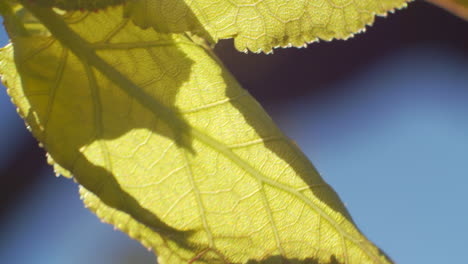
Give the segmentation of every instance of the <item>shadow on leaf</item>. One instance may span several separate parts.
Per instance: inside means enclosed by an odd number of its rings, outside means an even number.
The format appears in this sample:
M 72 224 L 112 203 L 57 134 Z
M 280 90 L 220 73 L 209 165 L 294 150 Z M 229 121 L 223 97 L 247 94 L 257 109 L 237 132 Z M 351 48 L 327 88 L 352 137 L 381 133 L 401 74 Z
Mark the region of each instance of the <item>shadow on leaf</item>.
M 113 155 L 118 156 L 119 152 L 111 153 L 108 145 L 112 140 L 123 137 L 139 129 L 146 129 L 152 135 L 174 142 L 180 148 L 192 153 L 190 130 L 174 103 L 179 87 L 190 77 L 192 61 L 176 47 L 175 42 L 190 42 L 182 37 L 177 38 L 140 29 L 127 19 L 122 19 L 122 12 L 117 8 L 107 12 L 94 13 L 86 12 L 69 12 L 62 17 L 43 8 L 35 8 L 43 15 L 50 14 L 48 19 L 55 19 L 55 24 L 69 30 L 69 35 L 60 37 L 77 39 L 83 50 L 78 52 L 68 47 L 65 40 L 49 37 L 47 32 L 15 32 L 16 25 L 6 25 L 14 46 L 14 58 L 21 80 L 21 87 L 10 87 L 10 91 L 20 110 L 30 126 L 35 137 L 42 143 L 56 163 L 70 172 L 81 185 L 95 194 L 108 206 L 126 213 L 140 223 L 185 247 L 189 247 L 186 239 L 190 237 L 191 230 L 179 230 L 167 224 L 140 203 L 141 197 L 136 197 L 123 189 L 120 181 L 132 176 L 125 164 L 112 164 Z M 17 15 L 27 27 L 38 22 L 32 20 L 28 13 L 21 11 Z M 129 145 L 136 146 L 142 142 L 128 142 Z M 102 67 L 112 69 L 103 71 Z M 57 33 L 51 28 L 52 35 Z

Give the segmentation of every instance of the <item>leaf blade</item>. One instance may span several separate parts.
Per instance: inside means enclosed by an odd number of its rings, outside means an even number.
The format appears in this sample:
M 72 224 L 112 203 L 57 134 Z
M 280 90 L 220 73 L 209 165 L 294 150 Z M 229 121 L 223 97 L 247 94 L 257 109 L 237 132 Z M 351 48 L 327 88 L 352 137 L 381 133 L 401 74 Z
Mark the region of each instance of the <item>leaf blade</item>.
M 92 192 L 82 191 L 85 203 L 101 217 L 156 250 L 162 263 L 240 263 L 273 262 L 288 259 L 302 262 L 313 261 L 328 263 L 334 259 L 341 263 L 389 263 L 358 230 L 336 194 L 321 178 L 307 158 L 278 130 L 264 111 L 206 51 L 179 35 L 162 35 L 152 31 L 144 31 L 121 19 L 119 9 L 98 14 L 70 13 L 61 18 L 74 33 L 62 29 L 56 39 L 47 35 L 17 36 L 11 31 L 18 71 L 11 66 L 11 46 L 1 52 L 2 60 L 10 65 L 2 68 L 2 74 L 12 96 L 36 136 L 45 146 L 59 167 L 74 174 L 77 181 Z M 44 9 L 40 20 L 60 19 Z M 137 86 L 149 99 L 136 95 L 131 86 Z M 60 23 L 44 24 L 51 29 Z M 117 78 L 122 74 L 130 83 Z M 144 100 L 157 101 L 148 104 Z M 115 71 L 101 68 L 112 67 Z M 69 35 L 78 34 L 78 39 Z
M 237 0 L 233 1 L 189 0 L 181 1 L 175 4 L 170 0 L 137 0 L 128 3 L 126 14 L 132 18 L 136 24 L 144 28 L 152 27 L 161 32 L 177 32 L 192 31 L 216 42 L 221 39 L 234 38 L 236 48 L 241 51 L 266 52 L 271 52 L 273 48 L 294 46 L 301 47 L 321 39 L 329 41 L 333 39 L 346 39 L 364 30 L 366 26 L 371 25 L 376 15 L 384 16 L 389 12 L 405 7 L 408 0 L 404 0 L 326 1 L 296 0 L 292 1 L 276 0 L 251 1 Z

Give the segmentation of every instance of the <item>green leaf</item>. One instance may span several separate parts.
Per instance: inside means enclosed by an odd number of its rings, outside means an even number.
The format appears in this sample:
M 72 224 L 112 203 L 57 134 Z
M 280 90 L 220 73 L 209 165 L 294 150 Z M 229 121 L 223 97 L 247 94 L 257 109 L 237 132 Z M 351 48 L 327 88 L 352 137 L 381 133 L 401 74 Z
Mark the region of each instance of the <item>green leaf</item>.
M 132 18 L 135 24 L 143 28 L 153 27 L 157 31 L 165 33 L 176 33 L 191 32 L 196 34 L 215 44 L 219 39 L 235 38 L 235 47 L 240 51 L 271 52 L 274 47 L 302 47 L 319 40 L 346 39 L 364 30 L 366 26 L 372 24 L 376 15 L 385 16 L 388 12 L 398 8 L 404 8 L 409 0 L 362 0 L 358 1 L 342 0 L 337 1 L 287 0 L 223 0 L 219 1 L 205 0 L 106 0 L 34 0 L 40 5 L 48 7 L 54 6 L 67 10 L 95 10 L 117 5 L 125 4 L 125 15 Z
M 399 8 L 405 7 L 408 0 L 361 0 L 357 1 L 345 0 L 332 1 L 320 0 L 221 0 L 217 1 L 209 0 L 136 0 L 127 2 L 127 14 L 132 17 L 136 24 L 143 27 L 154 27 L 157 31 L 168 32 L 176 32 L 193 31 L 215 41 L 228 38 L 234 38 L 236 48 L 242 51 L 269 52 L 275 47 L 282 47 L 293 46 L 300 47 L 318 40 L 346 39 L 364 30 L 365 26 L 373 23 L 375 15 L 385 15 L 389 11 Z
M 287 260 L 291 263 L 391 263 L 380 251 L 359 232 L 337 195 L 322 179 L 312 165 L 296 146 L 282 134 L 255 100 L 243 90 L 212 54 L 183 35 L 167 35 L 139 28 L 126 19 L 122 20 L 120 7 L 97 13 L 71 12 L 60 15 L 25 1 L 24 5 L 39 19 L 33 20 L 22 10 L 16 10 L 15 19 L 5 18 L 6 26 L 13 43 L 0 51 L 0 73 L 10 95 L 35 136 L 45 147 L 59 172 L 72 175 L 82 187 L 82 196 L 87 206 L 106 222 L 111 223 L 156 252 L 160 263 L 283 263 Z M 32 26 L 43 22 L 42 31 Z M 17 22 L 25 23 L 19 28 Z

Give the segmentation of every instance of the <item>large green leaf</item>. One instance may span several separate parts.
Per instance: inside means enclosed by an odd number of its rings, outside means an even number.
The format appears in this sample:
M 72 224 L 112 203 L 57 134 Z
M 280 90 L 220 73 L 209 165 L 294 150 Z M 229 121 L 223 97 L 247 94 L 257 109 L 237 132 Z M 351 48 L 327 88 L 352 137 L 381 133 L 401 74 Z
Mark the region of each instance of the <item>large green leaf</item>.
M 339 0 L 333 1 L 319 0 L 179 0 L 134 0 L 127 3 L 127 14 L 132 17 L 135 23 L 143 27 L 154 27 L 157 31 L 173 32 L 193 31 L 215 41 L 219 39 L 235 38 L 235 46 L 242 51 L 246 50 L 270 52 L 273 47 L 282 46 L 280 47 L 293 46 L 300 47 L 317 40 L 346 39 L 364 30 L 365 26 L 373 23 L 375 15 L 385 15 L 389 11 L 404 7 L 409 0 Z
M 268 116 L 253 98 L 242 89 L 211 53 L 182 35 L 164 35 L 151 30 L 143 30 L 122 17 L 120 7 L 97 13 L 72 12 L 59 15 L 48 9 L 40 8 L 26 0 L 23 4 L 39 19 L 39 22 L 18 7 L 15 14 L 4 18 L 13 43 L 0 51 L 0 72 L 10 95 L 35 136 L 47 150 L 58 172 L 71 175 L 83 186 L 82 195 L 88 207 L 100 217 L 156 251 L 160 263 L 284 263 L 285 259 L 292 263 L 390 263 L 387 258 L 359 232 L 337 195 L 322 179 L 301 151 L 277 129 Z

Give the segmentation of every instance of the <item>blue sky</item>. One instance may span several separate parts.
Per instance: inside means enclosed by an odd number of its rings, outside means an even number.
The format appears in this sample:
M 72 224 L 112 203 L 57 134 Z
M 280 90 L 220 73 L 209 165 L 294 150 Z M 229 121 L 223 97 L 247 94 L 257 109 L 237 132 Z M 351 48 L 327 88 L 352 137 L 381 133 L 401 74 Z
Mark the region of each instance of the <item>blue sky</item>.
M 398 263 L 459 263 L 465 256 L 468 216 L 465 193 L 468 186 L 468 60 L 465 54 L 456 53 L 441 46 L 411 46 L 400 50 L 356 73 L 352 78 L 338 81 L 334 85 L 345 86 L 347 92 L 338 96 L 319 100 L 310 96 L 284 102 L 271 110 L 273 118 L 290 138 L 295 140 L 316 166 L 326 180 L 337 190 L 361 229 L 368 237 L 382 248 Z M 7 263 L 35 264 L 39 263 L 133 263 L 154 263 L 151 254 L 124 235 L 103 224 L 83 207 L 78 197 L 76 185 L 71 181 L 53 176 L 49 169 L 42 173 L 43 181 L 18 203 L 8 217 L 8 221 L 0 227 L 0 258 Z M 3 88 L 0 95 L 0 167 L 7 162 L 9 154 L 29 135 L 8 99 Z M 1 35 L 2 44 L 6 42 L 6 37 Z M 96 256 L 96 247 L 103 251 Z

